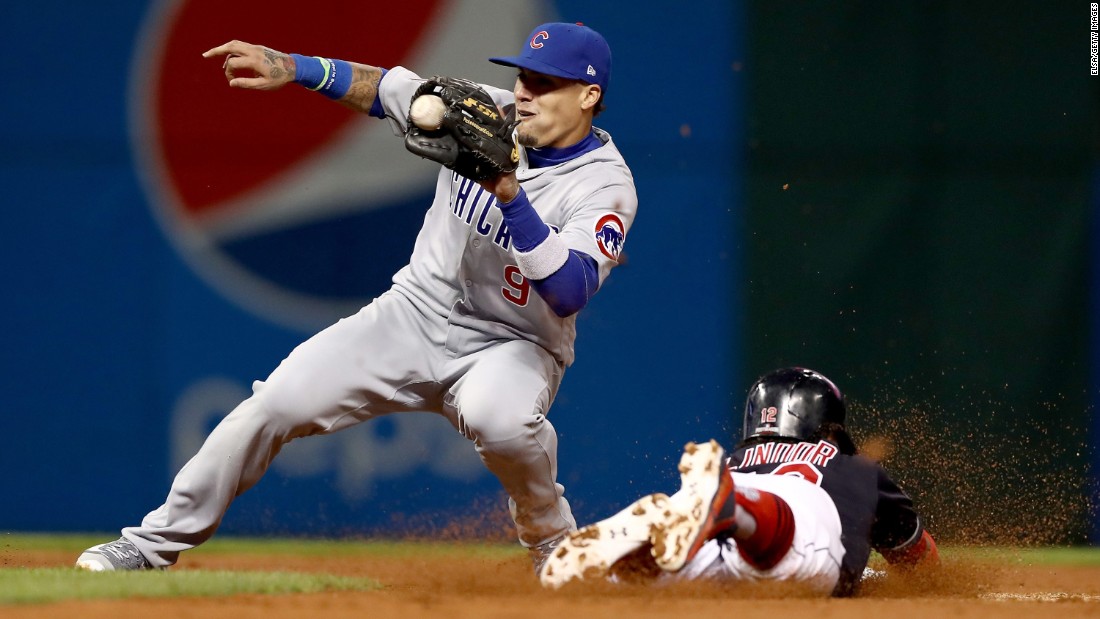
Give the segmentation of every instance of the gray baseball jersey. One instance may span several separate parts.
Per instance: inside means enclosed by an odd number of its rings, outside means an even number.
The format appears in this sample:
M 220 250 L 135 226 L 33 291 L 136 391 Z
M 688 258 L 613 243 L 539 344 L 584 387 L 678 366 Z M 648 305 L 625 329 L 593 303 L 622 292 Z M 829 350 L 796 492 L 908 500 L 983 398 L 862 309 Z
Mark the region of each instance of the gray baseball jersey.
M 465 331 L 475 347 L 488 340 L 520 338 L 531 341 L 550 351 L 561 362 L 568 366 L 574 359 L 575 317 L 559 318 L 521 276 L 511 249 L 511 240 L 492 195 L 473 182 L 442 168 L 437 181 L 435 200 L 425 217 L 410 263 L 395 276 L 393 285 L 432 313 L 448 317 L 450 324 Z M 615 265 L 638 204 L 631 172 L 607 132 L 596 130 L 604 146 L 566 162 L 547 168 L 530 169 L 523 149 L 517 177 L 542 220 L 556 230 L 567 246 L 596 259 L 601 284 Z M 417 75 L 399 66 L 389 71 L 380 83 L 379 96 L 396 133 L 403 136 L 410 98 L 421 81 Z M 501 106 L 514 102 L 512 92 L 486 86 L 486 89 Z
M 443 168 L 438 177 L 434 202 L 426 214 L 409 263 L 395 275 L 392 288 L 355 315 L 341 320 L 296 347 L 212 432 L 199 451 L 177 474 L 164 504 L 144 517 L 141 526 L 124 528 L 122 532 L 156 568 L 174 564 L 179 554 L 211 537 L 234 498 L 258 482 L 284 443 L 307 435 L 331 433 L 381 415 L 417 411 L 438 412 L 474 444 L 479 455 L 510 496 L 510 507 L 521 543 L 532 547 L 556 538 L 576 526 L 562 486 L 557 483 L 556 432 L 546 417 L 566 365 L 572 363 L 575 317 L 559 318 L 523 277 L 512 252 L 510 235 L 491 196 L 472 182 Z M 516 174 L 535 209 L 560 235 L 567 247 L 584 252 L 596 260 L 601 283 L 615 264 L 638 204 L 630 172 L 606 132 L 597 132 L 604 145 L 553 167 L 530 169 L 524 157 Z M 411 95 L 421 80 L 400 66 L 386 73 L 378 93 L 396 132 L 402 135 Z M 489 90 L 500 104 L 512 103 L 512 93 L 494 88 Z

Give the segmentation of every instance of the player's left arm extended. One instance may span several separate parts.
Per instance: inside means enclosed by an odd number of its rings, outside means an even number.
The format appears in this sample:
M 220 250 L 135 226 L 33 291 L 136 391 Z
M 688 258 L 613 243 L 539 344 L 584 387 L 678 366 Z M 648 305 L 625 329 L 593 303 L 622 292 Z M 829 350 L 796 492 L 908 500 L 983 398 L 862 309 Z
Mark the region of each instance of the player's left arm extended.
M 933 538 L 926 529 L 920 528 L 920 534 L 901 546 L 889 549 L 880 549 L 880 554 L 892 565 L 901 565 L 921 568 L 938 566 L 940 562 L 937 546 Z
M 937 546 L 932 536 L 925 528 L 909 496 L 880 467 L 878 471 L 879 501 L 876 516 L 876 521 L 872 528 L 872 546 L 892 565 L 897 565 L 921 568 L 938 566 L 940 562 Z

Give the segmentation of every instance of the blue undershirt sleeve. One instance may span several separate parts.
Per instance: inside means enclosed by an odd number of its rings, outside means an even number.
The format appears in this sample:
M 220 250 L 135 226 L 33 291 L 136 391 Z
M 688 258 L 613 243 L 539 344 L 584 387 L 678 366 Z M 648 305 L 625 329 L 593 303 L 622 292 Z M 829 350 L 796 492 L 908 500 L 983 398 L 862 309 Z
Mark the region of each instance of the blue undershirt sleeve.
M 530 281 L 535 290 L 559 317 L 568 317 L 583 308 L 598 289 L 598 272 L 595 260 L 583 252 L 571 249 L 566 262 L 552 274 L 544 278 Z M 554 233 L 538 214 L 522 189 L 510 203 L 498 203 L 504 221 L 510 232 L 514 248 L 521 253 L 531 252 Z
M 531 281 L 533 287 L 559 317 L 567 317 L 581 310 L 598 289 L 598 275 L 596 262 L 592 257 L 580 251 L 571 249 L 569 258 L 560 269 L 545 279 Z

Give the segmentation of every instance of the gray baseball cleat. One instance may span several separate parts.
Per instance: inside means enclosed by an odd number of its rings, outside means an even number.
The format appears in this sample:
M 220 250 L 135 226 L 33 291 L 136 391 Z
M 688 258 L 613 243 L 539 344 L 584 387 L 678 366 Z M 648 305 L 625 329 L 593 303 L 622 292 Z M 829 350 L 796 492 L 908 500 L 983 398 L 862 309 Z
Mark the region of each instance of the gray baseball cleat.
M 567 534 L 539 545 L 529 548 L 529 554 L 532 561 L 535 574 L 538 577 L 551 554 L 566 537 Z
M 734 483 L 726 464 L 725 451 L 715 440 L 704 443 L 687 443 L 679 465 L 681 477 L 681 490 L 669 497 L 653 537 L 653 556 L 658 566 L 665 571 L 676 572 L 693 559 L 701 547 L 718 532 L 732 526 L 732 510 L 723 511 L 734 490 Z M 729 521 L 721 520 L 720 515 L 728 516 Z
M 134 544 L 124 537 L 120 537 L 118 540 L 111 542 L 94 546 L 86 550 L 78 557 L 75 566 L 81 569 L 92 571 L 138 570 L 150 570 L 155 568 L 140 552 Z
M 541 583 L 544 587 L 556 589 L 573 580 L 602 579 L 609 577 L 616 563 L 649 545 L 657 520 L 666 508 L 668 497 L 660 492 L 639 499 L 613 516 L 582 528 L 567 535 L 550 554 L 538 575 Z

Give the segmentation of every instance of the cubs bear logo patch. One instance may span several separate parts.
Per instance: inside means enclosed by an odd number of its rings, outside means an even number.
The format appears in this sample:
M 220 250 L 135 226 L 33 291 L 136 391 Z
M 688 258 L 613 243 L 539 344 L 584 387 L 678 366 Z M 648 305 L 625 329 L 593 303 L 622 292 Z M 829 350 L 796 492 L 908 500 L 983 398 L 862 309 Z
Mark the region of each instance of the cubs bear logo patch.
M 601 217 L 595 225 L 595 238 L 601 252 L 609 258 L 617 260 L 625 242 L 625 227 L 620 217 L 612 212 Z

